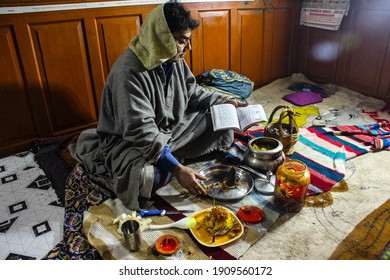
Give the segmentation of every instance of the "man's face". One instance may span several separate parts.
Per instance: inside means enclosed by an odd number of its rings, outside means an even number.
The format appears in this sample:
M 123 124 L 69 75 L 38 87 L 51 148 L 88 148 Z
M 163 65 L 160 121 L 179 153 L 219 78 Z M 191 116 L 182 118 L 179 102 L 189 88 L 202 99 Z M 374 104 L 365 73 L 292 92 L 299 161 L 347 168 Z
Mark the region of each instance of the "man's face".
M 169 62 L 177 62 L 185 56 L 186 52 L 191 50 L 191 41 L 192 31 L 189 29 L 183 32 L 176 32 L 172 34 L 176 41 L 177 53 L 173 58 L 169 59 Z

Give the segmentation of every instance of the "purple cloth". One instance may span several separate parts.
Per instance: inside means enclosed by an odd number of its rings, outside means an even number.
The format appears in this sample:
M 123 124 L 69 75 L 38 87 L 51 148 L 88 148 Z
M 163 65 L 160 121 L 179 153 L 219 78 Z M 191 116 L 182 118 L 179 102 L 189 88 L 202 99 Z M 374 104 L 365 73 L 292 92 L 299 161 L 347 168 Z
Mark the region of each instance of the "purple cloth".
M 291 93 L 284 96 L 285 100 L 290 102 L 295 105 L 302 106 L 317 103 L 322 102 L 323 99 L 320 93 L 318 93 L 310 91 L 301 91 L 299 92 Z

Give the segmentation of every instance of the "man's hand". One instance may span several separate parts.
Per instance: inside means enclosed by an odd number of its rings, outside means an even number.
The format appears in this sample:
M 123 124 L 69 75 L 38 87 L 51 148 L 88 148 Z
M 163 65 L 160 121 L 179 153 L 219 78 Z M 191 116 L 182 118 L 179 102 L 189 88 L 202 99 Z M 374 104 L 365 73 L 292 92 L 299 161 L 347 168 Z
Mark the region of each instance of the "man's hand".
M 233 105 L 237 108 L 238 107 L 244 107 L 248 105 L 248 102 L 246 100 L 242 100 L 235 98 L 229 98 L 225 103 L 231 104 Z
M 206 195 L 207 191 L 202 187 L 198 181 L 198 179 L 202 180 L 206 180 L 207 178 L 203 176 L 194 170 L 181 164 L 178 164 L 174 169 L 174 175 L 176 179 L 177 179 L 181 186 L 188 190 L 191 193 L 195 195 Z

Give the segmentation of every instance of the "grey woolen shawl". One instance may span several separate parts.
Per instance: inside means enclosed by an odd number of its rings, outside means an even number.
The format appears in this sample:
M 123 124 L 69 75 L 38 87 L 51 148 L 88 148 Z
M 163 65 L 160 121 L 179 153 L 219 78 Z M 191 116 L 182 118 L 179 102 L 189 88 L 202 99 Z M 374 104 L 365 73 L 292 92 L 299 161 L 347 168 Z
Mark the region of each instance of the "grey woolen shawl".
M 219 93 L 213 93 L 196 84 L 195 78 L 183 58 L 173 65 L 171 78 L 167 81 L 161 64 L 176 54 L 176 43 L 170 32 L 163 13 L 163 5 L 160 5 L 150 13 L 141 28 L 140 34 L 131 41 L 127 50 L 117 59 L 109 73 L 102 95 L 101 106 L 97 128 L 83 131 L 80 135 L 76 144 L 69 147 L 73 156 L 93 177 L 95 182 L 111 189 L 129 209 L 138 210 L 146 206 L 139 202 L 150 198 L 153 184 L 153 166 L 156 162 L 164 145 L 168 144 L 175 157 L 186 158 L 196 157 L 218 149 L 230 146 L 233 140 L 233 131 L 213 132 L 210 115 L 207 110 L 212 104 L 224 102 L 227 97 Z

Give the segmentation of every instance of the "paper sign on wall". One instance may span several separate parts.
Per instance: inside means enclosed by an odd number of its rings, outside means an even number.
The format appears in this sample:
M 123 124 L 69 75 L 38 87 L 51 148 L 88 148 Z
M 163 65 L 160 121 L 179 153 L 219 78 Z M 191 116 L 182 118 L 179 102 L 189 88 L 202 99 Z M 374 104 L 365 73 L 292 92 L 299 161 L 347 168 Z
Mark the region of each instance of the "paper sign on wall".
M 300 24 L 308 26 L 313 27 L 337 31 L 338 30 L 344 16 L 348 14 L 350 4 L 349 0 L 340 1 L 322 0 L 302 0 L 301 7 L 301 13 Z

